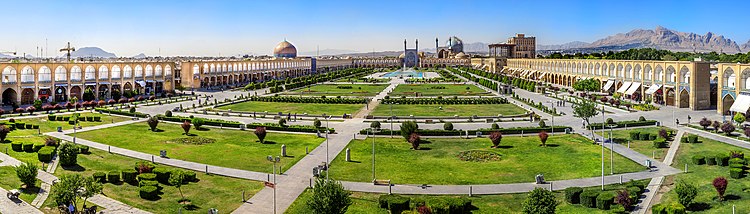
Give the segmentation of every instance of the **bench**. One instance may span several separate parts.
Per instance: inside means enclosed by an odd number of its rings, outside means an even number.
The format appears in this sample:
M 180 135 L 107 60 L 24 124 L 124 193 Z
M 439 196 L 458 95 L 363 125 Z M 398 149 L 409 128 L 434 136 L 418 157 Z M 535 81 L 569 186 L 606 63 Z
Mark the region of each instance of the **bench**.
M 386 185 L 390 186 L 391 185 L 391 181 L 389 180 L 379 180 L 375 179 L 377 180 L 373 180 L 373 184 L 376 185 Z

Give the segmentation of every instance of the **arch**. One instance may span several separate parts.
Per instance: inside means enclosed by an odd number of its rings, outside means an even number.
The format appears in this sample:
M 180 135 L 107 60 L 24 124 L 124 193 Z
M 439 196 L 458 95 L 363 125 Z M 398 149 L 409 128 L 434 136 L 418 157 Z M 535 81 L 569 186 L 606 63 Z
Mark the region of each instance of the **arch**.
M 121 70 L 120 66 L 116 65 L 115 64 L 112 68 L 111 74 L 111 78 L 114 79 L 119 79 L 121 76 Z
M 746 68 L 741 72 L 740 89 L 745 90 L 750 90 L 750 68 Z
M 54 101 L 57 102 L 63 102 L 67 100 L 67 91 L 66 87 L 61 86 L 57 86 L 56 88 L 55 86 L 54 97 Z
M 690 77 L 691 73 L 687 66 L 682 66 L 682 67 L 679 72 L 679 77 L 678 75 L 679 81 L 680 83 L 689 84 L 690 82 Z
M 681 108 L 685 108 L 689 107 L 689 93 L 686 89 L 682 89 L 680 93 L 680 99 L 679 106 L 677 107 Z
M 26 66 L 22 68 L 21 75 L 21 82 L 24 83 L 33 83 L 35 78 L 34 77 L 34 69 L 29 66 Z
M 626 64 L 625 67 L 625 74 L 624 74 L 626 79 L 630 79 L 633 78 L 633 68 L 631 64 Z
M 155 68 L 154 75 L 157 77 L 162 77 L 163 75 L 163 67 L 160 65 L 156 65 Z
M 596 63 L 594 66 L 594 75 L 601 75 L 601 67 L 599 63 Z
M 99 79 L 104 80 L 108 79 L 109 77 L 109 70 L 107 66 L 103 65 L 99 67 Z
M 615 64 L 614 63 L 610 63 L 608 71 L 609 71 L 608 76 L 615 76 L 616 70 Z
M 40 82 L 51 82 L 52 74 L 51 70 L 47 66 L 43 66 L 39 69 L 38 80 Z
M 726 94 L 722 99 L 722 114 L 726 114 L 730 113 L 730 108 L 734 102 L 735 101 L 734 97 L 730 94 Z
M 130 82 L 126 82 L 123 86 L 123 91 L 131 91 L 132 89 L 132 84 Z
M 152 77 L 154 73 L 154 69 L 153 66 L 149 65 L 146 65 L 145 72 L 145 76 L 148 77 Z M 137 74 L 136 77 L 138 77 Z
M 671 106 L 675 106 L 675 101 L 676 97 L 675 89 L 673 88 L 668 88 L 665 93 L 665 97 L 666 105 Z
M 143 67 L 140 65 L 136 65 L 135 70 L 135 77 L 138 78 L 142 78 L 143 76 Z
M 655 80 L 658 81 L 663 81 L 663 67 L 662 69 L 661 65 L 657 65 L 655 68 Z
M 82 101 L 82 91 L 81 87 L 76 85 L 77 86 L 72 86 L 70 89 L 70 98 L 75 97 L 80 101 Z
M 126 78 L 132 78 L 133 69 L 132 68 L 130 65 L 126 65 L 123 70 L 123 77 Z
M 216 68 L 215 64 L 210 64 L 210 68 L 209 73 L 214 73 L 216 72 Z
M 21 103 L 22 105 L 29 104 L 33 104 L 33 103 L 35 99 L 35 93 L 34 89 L 30 88 L 26 88 L 22 90 L 21 95 Z
M 641 66 L 640 64 L 636 64 L 633 71 L 633 78 L 636 80 L 641 80 L 642 78 L 641 72 L 642 68 L 641 70 Z
M 7 88 L 4 92 L 3 90 L 2 99 L 3 104 L 7 105 L 11 105 L 16 104 L 17 100 L 18 100 L 18 96 L 17 92 L 13 89 L 11 88 Z
M 224 63 L 221 68 L 220 72 L 226 72 L 228 70 L 227 65 L 228 64 Z
M 62 66 L 57 66 L 59 67 L 56 67 L 54 75 L 55 77 L 55 81 L 64 82 L 62 81 L 67 81 L 67 73 L 66 68 Z
M 722 87 L 725 88 L 734 89 L 735 87 L 735 83 L 736 75 L 734 71 L 731 67 L 728 67 L 724 70 L 723 75 L 723 83 Z
M 170 77 L 172 77 L 172 69 L 170 65 L 165 65 L 164 70 L 164 75 Z
M 96 72 L 94 67 L 90 65 L 86 67 L 85 70 L 84 76 L 85 80 L 95 80 L 95 78 Z
M 653 78 L 652 70 L 651 66 L 648 64 L 644 66 L 644 79 L 649 81 L 653 79 L 652 76 Z
M 624 66 L 620 63 L 618 63 L 617 68 L 617 74 L 616 74 L 618 78 L 624 78 L 626 77 L 624 69 Z
M 73 68 L 72 66 L 70 73 L 70 77 L 71 81 L 81 81 L 83 76 L 83 74 L 81 68 L 78 66 L 74 66 Z
M 193 75 L 200 75 L 200 68 L 196 63 L 193 67 L 192 71 Z

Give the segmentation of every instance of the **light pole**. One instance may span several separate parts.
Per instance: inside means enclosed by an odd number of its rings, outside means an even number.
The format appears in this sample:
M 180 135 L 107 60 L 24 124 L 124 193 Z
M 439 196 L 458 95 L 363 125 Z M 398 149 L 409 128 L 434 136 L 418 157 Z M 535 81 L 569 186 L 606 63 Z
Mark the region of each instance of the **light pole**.
M 390 138 L 393 138 L 393 118 L 394 120 L 393 112 L 393 108 L 392 110 L 394 102 L 390 101 L 392 102 L 389 102 L 390 106 L 390 114 L 391 112 L 390 117 Z M 399 103 L 394 103 L 397 104 Z
M 379 130 L 373 128 L 369 128 L 371 133 L 372 133 L 372 174 L 373 182 L 374 182 L 376 178 L 375 167 L 375 132 Z
M 270 155 L 268 157 L 267 155 L 267 160 L 272 162 L 273 164 L 273 198 L 274 214 L 276 214 L 276 179 L 275 181 L 276 173 L 276 163 L 280 162 L 280 157 L 278 156 L 274 157 Z
M 329 178 L 330 171 L 329 154 L 329 136 L 328 136 L 330 131 L 329 126 L 329 122 L 330 116 L 327 116 L 325 117 L 326 121 L 326 179 L 328 182 Z
M 601 185 L 601 189 L 604 190 L 604 184 L 605 186 L 604 179 L 604 126 L 606 122 L 604 114 L 604 105 L 602 105 L 602 116 L 603 120 L 602 125 L 602 132 L 601 151 L 601 168 L 602 178 Z
M 553 136 L 555 135 L 554 130 L 554 114 L 550 114 L 552 119 L 552 123 L 551 130 Z M 550 100 L 546 101 L 551 104 L 553 107 L 554 110 L 554 102 Z
M 614 164 L 613 159 L 614 159 L 613 154 L 614 147 L 613 146 L 614 144 L 612 138 L 612 129 L 618 125 L 613 124 L 609 124 L 608 126 L 610 129 L 609 138 L 610 142 L 609 142 L 611 146 L 610 151 L 610 156 L 611 154 L 610 161 L 611 175 L 614 174 L 613 165 Z

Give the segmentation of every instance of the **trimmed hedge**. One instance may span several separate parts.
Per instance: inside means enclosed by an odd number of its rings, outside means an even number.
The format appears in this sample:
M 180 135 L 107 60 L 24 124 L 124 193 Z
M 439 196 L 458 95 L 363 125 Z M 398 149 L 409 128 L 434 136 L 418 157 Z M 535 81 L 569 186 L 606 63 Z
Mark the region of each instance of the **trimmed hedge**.
M 707 156 L 705 159 L 707 165 L 716 165 L 716 160 L 715 156 Z
M 142 180 L 138 182 L 138 185 L 141 186 L 158 186 L 159 184 L 159 182 L 155 180 Z
M 421 129 L 417 130 L 417 133 L 423 136 L 458 136 L 465 135 L 467 131 L 469 135 L 475 135 L 479 132 L 482 132 L 485 136 L 493 132 L 497 131 L 503 134 L 531 134 L 538 133 L 544 131 L 551 133 L 553 128 L 548 126 L 544 128 L 536 127 L 515 127 L 511 128 L 489 129 L 467 130 L 453 130 L 433 129 Z M 391 135 L 391 129 L 381 129 L 381 131 L 376 133 L 376 135 Z M 555 126 L 554 128 L 555 132 L 562 132 L 571 127 L 565 126 Z M 361 135 L 372 134 L 366 129 L 364 129 L 359 132 Z M 392 130 L 394 135 L 400 135 L 400 130 Z
M 565 189 L 565 198 L 568 203 L 572 204 L 576 204 L 580 203 L 580 195 L 583 191 L 583 188 L 577 187 L 570 187 Z
M 329 98 L 307 97 L 303 97 L 281 96 L 267 96 L 261 97 L 257 96 L 253 96 L 248 99 L 249 101 L 264 102 L 275 102 L 298 103 L 312 103 L 335 104 L 366 104 L 368 99 L 360 98 Z
M 40 162 L 44 162 L 47 163 L 51 161 L 53 156 L 55 153 L 55 147 L 47 146 L 46 146 L 42 148 L 37 152 L 38 159 Z
M 744 159 L 738 158 L 733 158 L 729 160 L 730 167 L 732 164 L 736 164 L 745 165 L 746 163 L 746 161 Z
M 152 172 L 152 173 L 156 174 L 156 180 L 160 182 L 160 183 L 167 184 L 169 183 L 169 178 L 171 175 L 172 171 L 164 168 L 155 168 Z
M 89 154 L 89 146 L 81 145 L 78 146 L 80 154 Z
M 118 171 L 109 171 L 107 175 L 107 181 L 111 183 L 116 183 L 120 182 L 120 172 Z
M 251 124 L 246 124 L 246 128 L 250 129 L 254 129 L 260 126 L 264 127 L 268 130 L 282 131 L 297 132 L 302 132 L 315 133 L 319 131 L 323 133 L 326 129 L 325 127 L 317 128 L 311 125 L 288 125 L 282 126 L 277 123 L 249 123 Z M 327 129 L 332 133 L 336 132 L 334 128 Z
M 652 206 L 652 213 L 655 214 L 685 214 L 686 210 L 684 206 L 678 203 L 673 203 L 668 205 L 666 204 L 657 204 Z
M 12 150 L 15 151 L 19 152 L 23 151 L 23 144 L 20 142 L 12 142 L 11 145 Z
M 147 116 L 148 115 L 140 112 L 131 113 L 128 111 L 123 111 L 111 109 L 101 108 L 95 108 L 95 111 L 103 113 L 108 113 L 121 115 L 128 116 L 133 116 L 141 118 L 146 118 Z
M 585 190 L 587 191 L 583 191 L 580 195 L 580 203 L 585 207 L 591 208 L 595 208 L 596 206 L 596 200 L 600 193 L 600 191 L 590 190 Z
M 41 148 L 45 147 L 45 144 L 43 143 L 37 143 L 33 144 L 33 152 L 38 152 Z
M 139 165 L 144 164 L 142 165 L 148 166 L 146 167 L 150 169 L 151 172 L 156 166 L 151 162 L 149 161 L 137 161 L 134 166 L 134 168 L 137 172 L 138 170 Z
M 649 140 L 650 138 L 650 134 L 648 133 L 640 133 L 639 135 L 639 139 L 642 140 Z
M 141 186 L 139 189 L 139 196 L 144 199 L 156 199 L 158 195 L 158 188 L 155 186 Z
M 596 199 L 596 207 L 601 210 L 609 210 L 614 201 L 615 196 L 614 193 L 610 192 L 604 192 L 600 194 L 599 194 Z
M 743 171 L 741 168 L 730 168 L 729 173 L 730 171 L 730 177 L 737 179 L 741 178 Z
M 689 135 L 687 138 L 687 141 L 692 144 L 694 143 L 698 143 L 698 136 L 696 135 L 691 135 L 693 134 Z
M 631 131 L 629 134 L 631 140 L 639 140 L 640 138 L 639 139 L 640 132 L 638 131 Z
M 612 127 L 615 128 L 623 128 L 627 126 L 628 127 L 632 127 L 647 126 L 656 125 L 657 121 L 655 120 L 637 121 L 639 120 L 632 120 L 628 121 L 619 121 L 615 123 L 616 127 Z M 596 130 L 604 128 L 610 128 L 606 126 L 603 127 L 603 123 L 593 123 L 588 126 L 587 125 L 587 129 L 592 129 Z
M 144 174 L 139 174 L 137 177 L 138 181 L 146 180 L 151 181 L 156 181 L 156 177 L 157 175 L 153 173 L 142 173 Z
M 392 213 L 400 213 L 402 212 L 410 209 L 409 202 L 410 202 L 410 198 L 401 196 L 399 195 L 381 195 L 378 200 L 378 202 L 380 207 L 388 210 Z
M 23 151 L 28 152 L 34 152 L 33 147 L 34 149 L 34 143 L 25 143 L 21 146 L 23 147 Z
M 106 181 L 106 177 L 107 177 L 106 173 L 102 172 L 96 172 L 91 176 L 95 179 L 94 180 L 100 183 L 105 183 Z
M 198 181 L 195 172 L 190 170 L 186 170 L 182 172 L 184 177 L 184 180 L 187 182 L 196 182 Z
M 666 139 L 662 138 L 657 138 L 657 139 L 653 141 L 653 146 L 656 148 L 665 148 L 667 147 L 667 143 Z
M 229 121 L 216 119 L 200 118 L 201 119 L 202 119 L 204 123 L 203 125 L 214 126 L 228 127 L 239 128 L 242 123 L 234 121 Z M 174 122 L 179 122 L 181 123 L 185 121 L 192 121 L 192 118 L 188 117 L 177 116 L 167 117 L 161 114 L 156 116 L 159 120 L 169 121 Z
M 702 155 L 696 155 L 692 157 L 692 160 L 693 164 L 700 165 L 702 165 L 706 163 L 706 160 L 704 156 Z
M 136 181 L 137 171 L 133 169 L 124 169 L 126 170 L 122 170 L 122 180 L 127 183 L 133 183 Z
M 717 165 L 722 166 L 728 166 L 728 162 L 730 158 L 730 156 L 729 155 L 724 153 L 719 153 L 721 154 L 717 154 L 715 158 L 716 160 Z
M 390 98 L 381 100 L 381 104 L 396 103 L 399 105 L 422 105 L 437 104 L 442 105 L 465 104 L 507 104 L 508 100 L 505 98 L 446 98 L 448 99 L 440 98 Z

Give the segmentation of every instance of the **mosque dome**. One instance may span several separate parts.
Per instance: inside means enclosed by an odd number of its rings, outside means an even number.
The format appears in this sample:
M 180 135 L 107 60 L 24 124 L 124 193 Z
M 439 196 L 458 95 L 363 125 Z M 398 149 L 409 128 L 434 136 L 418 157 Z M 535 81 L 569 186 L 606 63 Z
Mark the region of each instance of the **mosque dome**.
M 464 59 L 462 58 L 467 58 L 468 56 L 463 52 L 459 52 L 456 56 L 455 54 L 455 58 Z
M 455 36 L 451 36 L 446 42 L 446 47 L 447 47 L 454 53 L 464 52 L 463 51 L 463 44 L 462 40 Z
M 274 57 L 281 58 L 293 58 L 297 57 L 297 51 L 296 47 L 287 41 L 285 40 L 277 45 L 274 49 L 273 53 Z
M 401 59 L 405 58 L 405 53 L 401 53 L 398 58 Z

